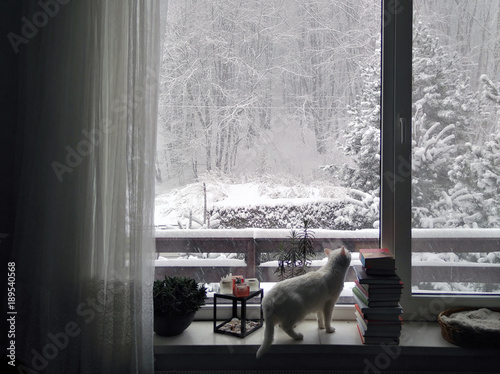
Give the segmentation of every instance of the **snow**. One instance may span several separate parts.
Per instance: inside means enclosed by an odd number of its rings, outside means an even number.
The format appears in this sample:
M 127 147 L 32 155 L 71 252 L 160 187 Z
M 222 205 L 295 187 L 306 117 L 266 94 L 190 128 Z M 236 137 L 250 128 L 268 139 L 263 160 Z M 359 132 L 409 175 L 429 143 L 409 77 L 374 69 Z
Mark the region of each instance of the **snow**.
M 435 253 L 435 258 L 438 260 L 432 260 L 434 259 L 428 260 L 423 261 L 415 260 L 413 255 L 412 258 L 412 266 L 416 266 L 431 267 L 435 266 L 442 267 L 450 267 L 459 266 L 460 268 L 469 267 L 474 267 L 483 268 L 487 267 L 498 268 L 500 272 L 500 264 L 496 263 L 474 263 L 466 261 L 454 262 L 448 262 L 440 258 Z
M 169 229 L 167 230 L 157 229 L 155 234 L 156 238 L 251 238 L 255 239 L 276 238 L 288 238 L 290 234 L 290 229 L 259 229 L 250 228 L 246 229 L 219 229 L 215 230 L 199 229 L 184 230 L 180 229 Z M 374 239 L 379 237 L 379 231 L 375 229 L 349 230 L 335 230 L 313 229 L 314 235 L 316 239 L 348 239 L 367 238 Z
M 156 230 L 156 237 L 163 237 L 167 238 L 180 237 L 224 237 L 273 238 L 288 237 L 291 231 L 287 229 L 259 229 L 250 228 L 246 229 L 234 229 L 212 230 L 201 229 L 185 230 Z M 412 237 L 417 239 L 436 238 L 498 238 L 500 241 L 500 229 L 470 229 L 459 228 L 455 229 L 412 229 Z M 315 238 L 378 238 L 380 232 L 375 229 L 349 230 L 332 230 L 314 229 Z
M 155 201 L 155 225 L 159 226 L 176 227 L 179 220 L 186 221 L 190 213 L 202 221 L 204 201 L 203 183 L 205 183 L 207 191 L 207 208 L 220 207 L 230 208 L 237 207 L 277 206 L 294 206 L 316 202 L 345 201 L 348 197 L 349 188 L 336 186 L 324 181 L 315 181 L 305 184 L 295 180 L 288 180 L 284 178 L 282 182 L 271 181 L 262 177 L 249 182 L 242 183 L 238 181 L 218 179 L 208 174 L 203 177 L 203 181 L 189 184 L 183 187 L 167 190 L 161 185 L 156 186 L 157 190 Z
M 166 258 L 161 256 L 155 260 L 155 266 L 158 267 L 245 267 L 247 266 L 244 260 L 242 260 L 231 258 L 227 258 L 224 254 L 220 254 L 219 257 L 213 259 L 209 258 L 200 258 L 196 256 L 190 256 L 186 258 L 178 258 L 174 259 Z
M 496 229 L 476 228 L 472 229 L 458 228 L 451 228 L 449 229 L 445 228 L 441 229 L 412 229 L 412 237 L 421 239 L 424 238 L 491 238 L 496 238 L 500 239 L 500 229 Z

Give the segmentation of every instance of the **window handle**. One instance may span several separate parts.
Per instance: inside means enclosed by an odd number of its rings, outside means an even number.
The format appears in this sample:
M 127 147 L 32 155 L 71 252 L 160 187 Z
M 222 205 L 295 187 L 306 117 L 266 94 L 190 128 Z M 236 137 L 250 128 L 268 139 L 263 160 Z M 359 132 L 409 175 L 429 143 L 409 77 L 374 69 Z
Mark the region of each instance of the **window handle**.
M 401 144 L 405 144 L 406 143 L 407 131 L 407 122 L 406 118 L 402 117 L 399 118 L 400 132 L 400 140 Z

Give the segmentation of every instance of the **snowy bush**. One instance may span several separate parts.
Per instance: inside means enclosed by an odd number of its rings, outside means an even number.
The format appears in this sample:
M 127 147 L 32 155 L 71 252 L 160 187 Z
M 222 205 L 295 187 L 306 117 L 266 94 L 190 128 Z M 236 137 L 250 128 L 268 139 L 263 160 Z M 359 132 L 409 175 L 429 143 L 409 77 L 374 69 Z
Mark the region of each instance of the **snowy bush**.
M 370 211 L 362 204 L 358 204 L 351 201 L 329 200 L 318 200 L 299 203 L 301 202 L 297 201 L 294 205 L 288 203 L 272 205 L 258 205 L 235 207 L 214 207 L 210 213 L 220 215 L 220 228 L 231 228 L 235 229 L 252 227 L 253 228 L 272 228 L 281 229 L 301 227 L 304 219 L 308 219 L 311 228 L 331 229 L 340 230 L 350 230 L 368 228 L 372 228 L 373 224 L 371 216 L 367 214 Z

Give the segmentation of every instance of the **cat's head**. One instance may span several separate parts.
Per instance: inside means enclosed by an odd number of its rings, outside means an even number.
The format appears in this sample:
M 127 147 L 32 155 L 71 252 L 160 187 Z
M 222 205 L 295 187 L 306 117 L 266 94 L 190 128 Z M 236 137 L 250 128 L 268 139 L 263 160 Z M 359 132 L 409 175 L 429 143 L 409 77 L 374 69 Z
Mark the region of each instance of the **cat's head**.
M 350 251 L 346 249 L 342 245 L 342 247 L 335 250 L 331 250 L 326 248 L 324 250 L 325 255 L 330 259 L 333 258 L 335 262 L 341 266 L 346 268 L 349 267 L 351 260 L 351 255 Z

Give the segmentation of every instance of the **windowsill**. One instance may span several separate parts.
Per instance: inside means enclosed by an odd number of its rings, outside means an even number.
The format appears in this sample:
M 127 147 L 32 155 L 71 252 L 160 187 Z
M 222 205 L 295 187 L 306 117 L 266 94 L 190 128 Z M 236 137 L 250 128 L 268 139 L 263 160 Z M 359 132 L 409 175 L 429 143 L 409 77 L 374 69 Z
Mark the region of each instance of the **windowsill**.
M 331 335 L 322 330 L 318 330 L 316 321 L 306 319 L 296 329 L 304 334 L 304 341 L 294 341 L 279 328 L 276 328 L 274 343 L 270 351 L 259 360 L 255 359 L 255 354 L 262 341 L 264 327 L 242 339 L 237 337 L 213 333 L 213 321 L 196 321 L 178 337 L 166 337 L 154 336 L 154 351 L 156 358 L 156 370 L 226 370 L 238 368 L 279 370 L 307 368 L 309 370 L 321 370 L 336 362 L 335 367 L 339 370 L 357 370 L 370 373 L 377 369 L 417 371 L 423 370 L 465 372 L 492 372 L 498 369 L 498 349 L 466 349 L 453 345 L 442 338 L 439 325 L 435 322 L 407 322 L 403 327 L 400 346 L 389 346 L 363 345 L 359 337 L 355 321 L 332 321 L 337 331 Z M 370 367 L 370 363 L 374 365 L 370 372 L 364 370 Z

